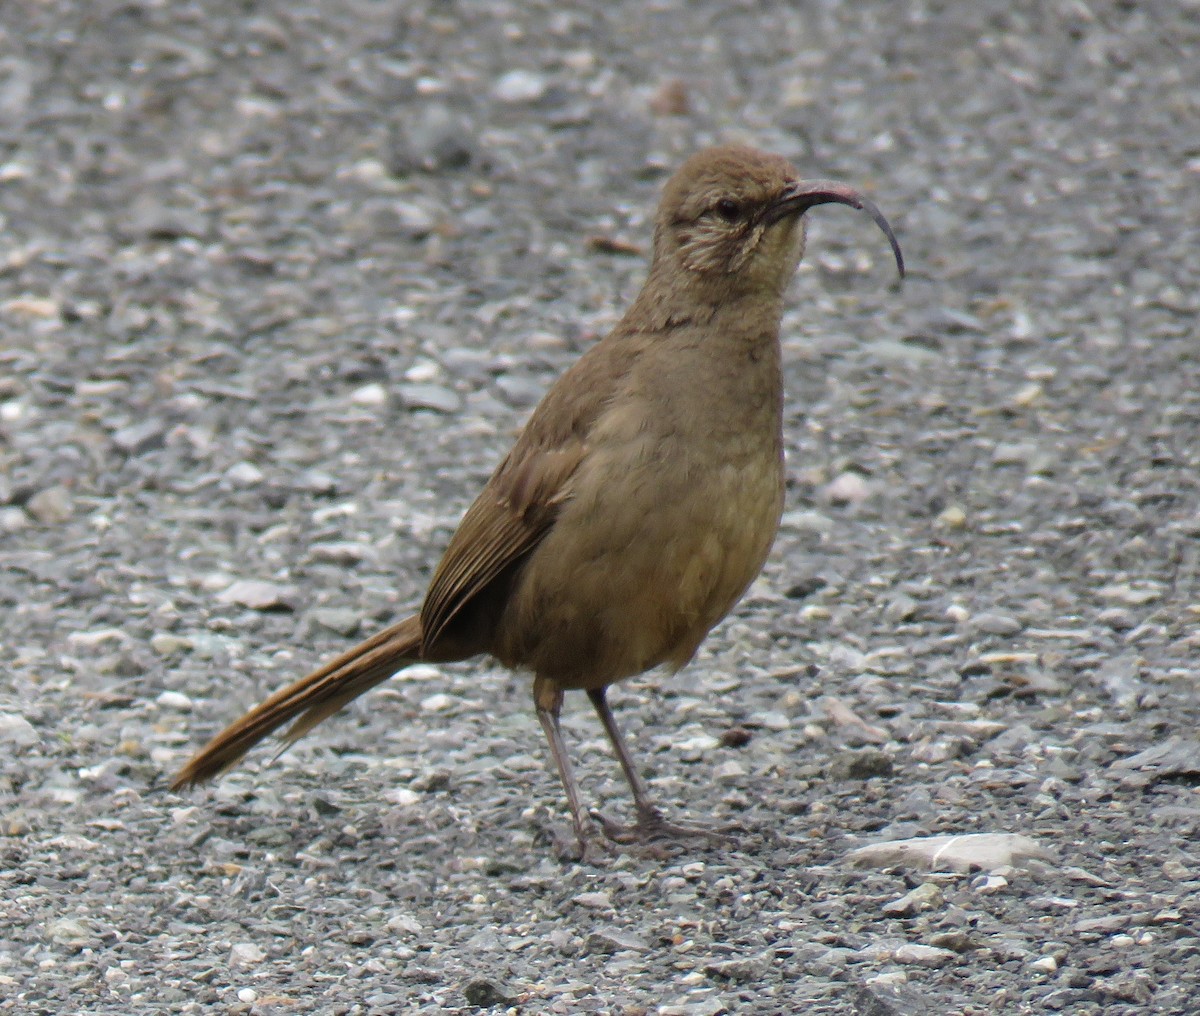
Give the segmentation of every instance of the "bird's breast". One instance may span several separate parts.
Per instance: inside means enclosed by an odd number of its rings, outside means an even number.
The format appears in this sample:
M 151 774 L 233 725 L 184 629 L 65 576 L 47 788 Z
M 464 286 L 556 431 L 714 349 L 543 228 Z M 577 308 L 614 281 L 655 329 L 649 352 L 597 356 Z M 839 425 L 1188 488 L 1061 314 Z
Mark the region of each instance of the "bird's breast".
M 687 391 L 632 393 L 615 402 L 589 435 L 588 449 L 557 520 L 521 570 L 499 631 L 497 654 L 506 663 L 528 667 L 566 687 L 599 687 L 665 662 L 678 667 L 688 660 L 711 627 L 725 615 L 761 569 L 777 530 L 784 493 L 778 394 L 770 386 L 757 405 L 695 389 L 692 405 L 680 403 Z

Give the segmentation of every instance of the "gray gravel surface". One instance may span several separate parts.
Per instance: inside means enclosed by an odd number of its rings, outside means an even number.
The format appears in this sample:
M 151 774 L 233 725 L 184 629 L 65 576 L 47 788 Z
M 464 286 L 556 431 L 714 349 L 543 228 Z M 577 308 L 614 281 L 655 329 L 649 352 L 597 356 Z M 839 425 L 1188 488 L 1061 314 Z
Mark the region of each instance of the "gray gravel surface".
M 5 0 L 0 33 L 0 1013 L 375 1013 L 504 1010 L 523 1013 L 1180 1013 L 1200 1008 L 1200 700 L 1198 696 L 1200 509 L 1200 4 L 974 4 L 618 2 L 575 8 L 540 2 Z M 744 139 L 869 191 L 896 225 L 912 274 L 895 288 L 887 249 L 866 217 L 819 208 L 785 321 L 790 491 L 784 526 L 765 574 L 683 674 L 628 681 L 612 699 L 670 811 L 738 828 L 736 845 L 617 855 L 605 869 L 560 860 L 565 812 L 522 678 L 488 665 L 411 669 L 277 760 L 262 751 L 210 791 L 171 796 L 163 782 L 202 740 L 277 686 L 413 606 L 459 516 L 550 381 L 615 320 L 638 285 L 663 174 L 701 144 Z M 587 704 L 570 701 L 565 723 L 589 799 L 621 816 L 628 796 Z M 904 840 L 973 834 L 924 863 Z

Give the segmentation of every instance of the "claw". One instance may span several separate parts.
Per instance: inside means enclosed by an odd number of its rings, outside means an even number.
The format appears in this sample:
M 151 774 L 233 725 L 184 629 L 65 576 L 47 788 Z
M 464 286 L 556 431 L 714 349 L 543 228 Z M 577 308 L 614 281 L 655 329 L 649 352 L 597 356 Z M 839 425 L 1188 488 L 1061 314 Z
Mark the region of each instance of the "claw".
M 656 807 L 639 808 L 637 821 L 632 824 L 619 823 L 598 812 L 592 812 L 591 816 L 600 826 L 605 836 L 613 842 L 623 844 L 644 844 L 658 842 L 703 839 L 714 845 L 730 846 L 737 841 L 731 835 L 697 824 L 672 822 L 667 820 Z

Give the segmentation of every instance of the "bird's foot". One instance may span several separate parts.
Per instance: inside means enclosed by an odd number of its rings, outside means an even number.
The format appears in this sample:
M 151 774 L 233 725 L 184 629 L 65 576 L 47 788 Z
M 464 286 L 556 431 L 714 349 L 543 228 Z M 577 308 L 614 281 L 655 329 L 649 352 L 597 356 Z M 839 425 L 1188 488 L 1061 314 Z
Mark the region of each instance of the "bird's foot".
M 564 829 L 555 830 L 550 833 L 555 856 L 561 861 L 600 867 L 610 862 L 616 852 L 612 843 L 593 822 L 588 821 L 580 828 L 575 828 L 569 833 Z
M 597 812 L 593 812 L 592 816 L 600 825 L 606 837 L 616 844 L 649 844 L 685 840 L 703 840 L 713 845 L 732 845 L 735 841 L 734 837 L 725 832 L 719 831 L 697 824 L 668 821 L 656 807 L 638 808 L 637 822 L 630 824 L 619 823 Z

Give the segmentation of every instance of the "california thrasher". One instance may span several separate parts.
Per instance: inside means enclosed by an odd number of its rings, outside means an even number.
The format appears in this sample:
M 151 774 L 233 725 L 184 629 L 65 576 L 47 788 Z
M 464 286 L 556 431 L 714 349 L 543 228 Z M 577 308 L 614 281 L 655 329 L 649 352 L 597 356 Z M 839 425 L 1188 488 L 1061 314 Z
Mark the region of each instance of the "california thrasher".
M 805 249 L 804 213 L 815 205 L 836 202 L 867 211 L 887 236 L 901 277 L 903 258 L 890 226 L 874 204 L 841 182 L 801 180 L 787 160 L 748 148 L 728 145 L 702 151 L 687 160 L 665 187 L 656 218 L 652 261 L 643 288 L 621 321 L 554 384 L 459 525 L 432 579 L 420 612 L 404 619 L 267 699 L 214 738 L 174 779 L 173 789 L 205 781 L 233 765 L 257 742 L 293 719 L 283 738 L 288 745 L 355 698 L 417 660 L 445 664 L 488 652 L 508 667 L 533 671 L 533 700 L 568 800 L 575 832 L 585 854 L 597 831 L 583 805 L 561 734 L 559 716 L 565 690 L 585 689 L 611 742 L 635 800 L 637 823 L 621 830 L 606 821 L 605 832 L 615 839 L 691 831 L 664 821 L 625 745 L 605 698 L 607 686 L 663 663 L 673 671 L 683 666 L 757 575 L 776 535 L 783 502 L 782 383 L 779 332 L 784 293 Z

